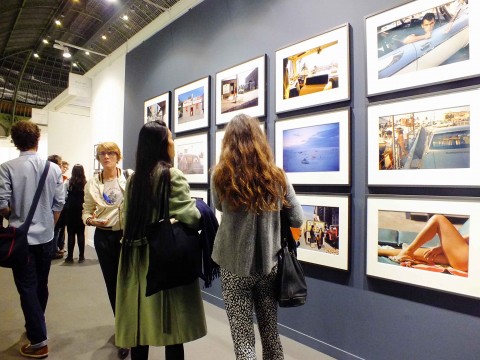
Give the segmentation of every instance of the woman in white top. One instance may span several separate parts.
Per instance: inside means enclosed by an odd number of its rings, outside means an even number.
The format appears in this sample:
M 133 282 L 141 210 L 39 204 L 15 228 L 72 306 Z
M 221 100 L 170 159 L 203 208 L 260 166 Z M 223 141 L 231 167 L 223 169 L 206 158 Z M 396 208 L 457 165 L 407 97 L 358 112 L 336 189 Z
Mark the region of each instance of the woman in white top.
M 86 225 L 95 226 L 94 243 L 99 262 L 104 278 L 111 306 L 115 314 L 115 307 L 117 274 L 121 247 L 120 243 L 123 233 L 122 217 L 123 199 L 126 183 L 126 178 L 123 171 L 117 165 L 121 158 L 121 152 L 117 144 L 113 142 L 105 142 L 98 145 L 96 151 L 96 157 L 102 166 L 103 170 L 87 182 L 84 190 L 85 194 L 83 208 L 82 219 Z M 119 348 L 118 355 L 122 360 L 128 356 L 128 350 Z

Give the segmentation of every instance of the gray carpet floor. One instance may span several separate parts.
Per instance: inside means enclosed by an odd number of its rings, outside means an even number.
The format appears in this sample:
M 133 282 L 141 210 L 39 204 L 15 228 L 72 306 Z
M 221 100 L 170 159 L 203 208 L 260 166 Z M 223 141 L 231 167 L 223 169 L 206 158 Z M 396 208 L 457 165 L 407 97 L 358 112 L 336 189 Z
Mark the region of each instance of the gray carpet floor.
M 49 359 L 62 360 L 111 360 L 118 359 L 114 341 L 114 321 L 96 254 L 94 249 L 87 246 L 85 263 L 77 264 L 78 254 L 74 264 L 66 264 L 61 260 L 53 260 L 49 281 L 50 296 L 46 314 L 49 337 Z M 24 338 L 24 321 L 18 296 L 10 269 L 0 268 L 0 283 L 2 287 L 0 293 L 0 360 L 22 359 L 19 353 L 19 347 L 28 341 Z M 204 301 L 207 319 L 208 333 L 204 338 L 185 344 L 185 358 L 189 360 L 234 359 L 233 348 L 226 315 L 223 309 Z M 328 360 L 332 358 L 292 340 L 282 336 L 286 360 L 303 359 Z M 164 348 L 151 348 L 149 359 L 164 359 Z M 261 346 L 257 332 L 257 357 L 261 360 Z

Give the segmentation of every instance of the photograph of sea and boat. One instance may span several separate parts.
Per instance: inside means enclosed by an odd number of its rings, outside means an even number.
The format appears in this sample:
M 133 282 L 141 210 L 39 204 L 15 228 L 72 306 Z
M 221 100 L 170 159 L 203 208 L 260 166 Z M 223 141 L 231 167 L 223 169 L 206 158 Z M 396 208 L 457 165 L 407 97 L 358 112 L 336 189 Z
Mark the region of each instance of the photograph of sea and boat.
M 283 168 L 287 173 L 292 172 L 326 172 L 339 171 L 340 165 L 339 150 L 339 137 L 340 123 L 330 123 L 313 126 L 291 129 L 283 131 Z

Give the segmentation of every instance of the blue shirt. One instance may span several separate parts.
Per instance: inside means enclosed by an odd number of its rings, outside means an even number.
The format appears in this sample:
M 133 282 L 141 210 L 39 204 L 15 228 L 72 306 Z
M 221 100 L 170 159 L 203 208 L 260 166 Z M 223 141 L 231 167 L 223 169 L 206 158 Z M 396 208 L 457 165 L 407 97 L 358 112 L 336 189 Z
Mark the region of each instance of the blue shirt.
M 0 209 L 11 207 L 11 214 L 9 220 L 10 226 L 19 227 L 25 220 L 28 214 L 36 190 L 45 166 L 46 161 L 41 159 L 34 151 L 21 152 L 19 157 L 4 163 L 0 165 Z M 52 240 L 54 231 L 54 224 L 53 211 L 61 211 L 64 204 L 64 194 L 62 174 L 59 167 L 52 163 L 48 172 L 44 188 L 41 194 L 28 234 L 28 241 L 29 245 L 34 245 L 46 243 Z

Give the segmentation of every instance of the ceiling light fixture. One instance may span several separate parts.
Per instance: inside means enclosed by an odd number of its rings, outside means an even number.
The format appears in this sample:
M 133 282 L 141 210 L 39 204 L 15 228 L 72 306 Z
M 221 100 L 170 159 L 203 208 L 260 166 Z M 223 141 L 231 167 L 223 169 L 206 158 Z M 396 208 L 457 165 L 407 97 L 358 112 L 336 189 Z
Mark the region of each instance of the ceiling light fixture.
M 67 58 L 71 58 L 72 55 L 71 54 L 69 51 L 69 49 L 65 46 L 64 45 L 63 53 L 63 57 L 69 59 Z
M 62 50 L 62 51 L 68 46 L 69 48 L 73 48 L 84 51 L 86 55 L 90 55 L 88 54 L 91 53 L 106 57 L 107 56 L 109 55 L 105 54 L 91 50 L 71 44 L 67 43 L 57 40 L 55 40 L 54 48 Z
M 61 26 L 61 21 L 57 19 L 56 21 L 55 19 L 55 23 L 57 26 Z
M 107 38 L 105 34 L 100 37 L 104 40 L 108 39 Z
M 126 14 L 125 13 L 122 17 L 123 20 L 128 21 L 129 19 L 128 15 Z
M 43 39 L 43 43 L 45 44 L 49 44 L 49 41 L 47 39 Z
M 35 58 L 39 58 L 39 57 L 38 53 L 34 53 L 33 55 Z

